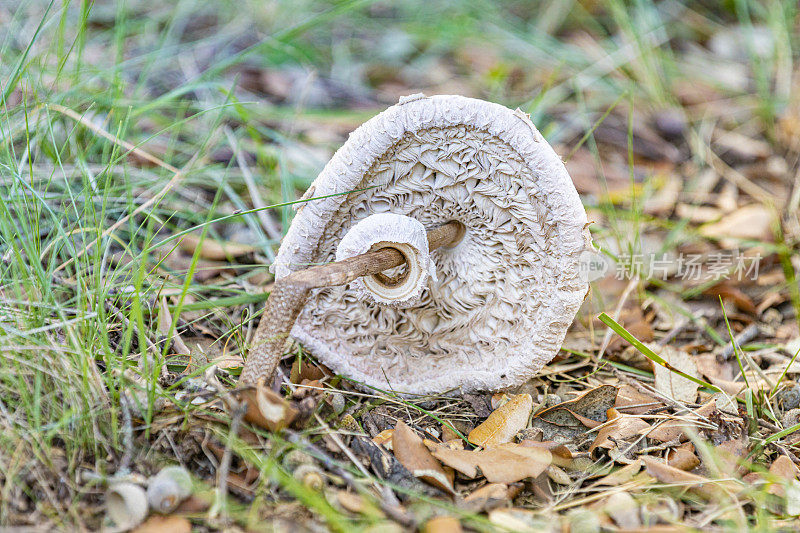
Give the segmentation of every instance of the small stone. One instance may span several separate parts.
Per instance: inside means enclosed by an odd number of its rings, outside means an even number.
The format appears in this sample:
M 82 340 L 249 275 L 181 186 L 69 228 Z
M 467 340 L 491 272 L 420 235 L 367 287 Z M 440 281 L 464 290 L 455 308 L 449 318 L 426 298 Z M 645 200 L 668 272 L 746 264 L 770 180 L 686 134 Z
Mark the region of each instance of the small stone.
M 777 396 L 777 402 L 779 407 L 784 411 L 789 411 L 800 407 L 800 387 L 796 384 L 784 389 L 779 392 Z
M 670 108 L 658 111 L 654 114 L 653 118 L 656 129 L 661 136 L 668 140 L 673 140 L 681 138 L 685 132 L 687 127 L 687 122 L 684 114 L 679 110 Z

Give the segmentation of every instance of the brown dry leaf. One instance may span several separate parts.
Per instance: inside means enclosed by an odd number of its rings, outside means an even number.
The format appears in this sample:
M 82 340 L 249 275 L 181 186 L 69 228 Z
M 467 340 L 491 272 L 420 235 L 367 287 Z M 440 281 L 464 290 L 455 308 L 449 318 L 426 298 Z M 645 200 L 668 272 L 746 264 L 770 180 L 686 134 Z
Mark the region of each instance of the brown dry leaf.
M 648 411 L 664 406 L 663 402 L 652 396 L 642 392 L 630 385 L 626 384 L 619 389 L 614 406 L 617 410 L 625 414 L 640 415 Z
M 192 529 L 191 522 L 186 518 L 181 516 L 171 515 L 166 516 L 154 514 L 143 523 L 134 529 L 132 533 L 162 533 L 166 532 L 173 533 L 191 533 Z
M 438 516 L 428 520 L 420 529 L 421 533 L 460 533 L 463 531 L 459 519 L 453 516 Z
M 595 448 L 600 447 L 610 449 L 616 446 L 613 441 L 623 441 L 637 437 L 650 428 L 650 424 L 639 418 L 632 416 L 621 415 L 616 409 L 609 409 L 608 413 L 609 421 L 599 430 L 595 439 L 589 448 L 590 454 Z
M 489 415 L 485 421 L 469 433 L 468 438 L 473 444 L 483 447 L 489 447 L 510 442 L 517 433 L 526 427 L 533 406 L 532 397 L 528 394 L 518 394 Z
M 740 208 L 716 222 L 702 226 L 699 230 L 701 235 L 712 238 L 725 239 L 742 239 L 771 242 L 773 238 L 771 227 L 774 219 L 772 211 L 761 204 L 752 204 Z
M 687 472 L 670 466 L 659 460 L 649 456 L 642 456 L 641 460 L 647 469 L 647 473 L 654 477 L 659 481 L 666 484 L 684 485 L 686 489 L 706 498 L 725 497 L 725 490 L 736 490 L 736 485 L 732 482 L 726 481 L 716 482 L 708 478 Z
M 742 464 L 749 452 L 749 439 L 746 435 L 741 438 L 734 438 L 721 443 L 715 447 L 715 457 L 721 464 L 721 471 L 728 475 L 740 475 L 746 472 L 748 469 L 746 464 Z
M 541 448 L 547 450 L 551 453 L 553 464 L 560 466 L 569 466 L 572 464 L 573 458 L 572 452 L 563 444 L 555 441 L 538 441 L 525 439 L 519 442 L 519 446 L 528 447 Z
M 718 301 L 721 296 L 725 302 L 733 302 L 740 311 L 751 314 L 756 314 L 756 309 L 755 305 L 750 297 L 728 280 L 727 280 L 710 287 L 703 291 L 703 295 L 711 296 Z
M 505 443 L 494 447 L 482 450 L 454 450 L 442 445 L 433 451 L 433 457 L 471 479 L 475 478 L 482 474 L 489 482 L 498 483 L 512 483 L 526 478 L 539 476 L 552 463 L 552 453 L 546 449 L 521 446 L 513 443 Z
M 392 438 L 392 446 L 395 456 L 401 464 L 415 476 L 432 485 L 453 494 L 453 488 L 443 469 L 423 443 L 422 439 L 406 424 L 401 419 L 396 426 Z
M 347 490 L 339 490 L 336 494 L 338 503 L 346 510 L 355 513 L 361 513 L 366 507 L 363 499 L 361 495 L 346 491 Z
M 733 375 L 732 367 L 728 365 L 724 365 L 719 362 L 716 355 L 712 353 L 706 353 L 708 354 L 696 355 L 694 356 L 694 360 L 700 374 L 707 379 L 714 379 L 733 380 L 734 376 Z
M 489 511 L 501 507 L 505 507 L 510 503 L 514 493 L 518 492 L 518 486 L 511 490 L 507 484 L 499 483 L 488 483 L 474 491 L 463 500 L 462 507 L 471 512 L 477 513 Z
M 304 380 L 308 380 L 312 381 L 317 380 L 321 380 L 328 376 L 333 374 L 328 368 L 321 364 L 310 361 L 308 358 L 303 358 L 297 357 L 294 361 L 290 373 L 290 381 L 293 383 L 299 383 Z
M 773 462 L 769 469 L 770 474 L 788 481 L 796 480 L 800 474 L 798 468 L 787 456 L 781 455 Z M 768 489 L 769 493 L 782 497 L 785 496 L 785 488 L 783 484 L 777 483 L 773 483 Z
M 683 181 L 680 177 L 674 174 L 670 174 L 665 184 L 651 197 L 644 202 L 643 211 L 648 214 L 660 216 L 667 215 L 673 210 L 679 198 L 682 187 Z
M 207 237 L 202 242 L 202 246 L 199 254 L 203 259 L 222 261 L 231 258 L 239 257 L 257 251 L 256 247 L 246 244 L 220 241 Z M 193 254 L 200 244 L 200 235 L 192 234 L 186 234 L 180 242 L 180 248 L 187 253 Z
M 687 442 L 669 451 L 667 455 L 667 464 L 675 468 L 685 471 L 691 471 L 700 464 L 700 460 L 695 453 L 693 444 Z
M 241 396 L 248 404 L 245 419 L 254 424 L 272 431 L 279 431 L 289 426 L 299 414 L 298 410 L 286 399 L 265 386 L 263 382 L 259 382 L 254 388 L 242 391 Z
M 628 482 L 641 471 L 642 465 L 641 460 L 637 460 L 597 480 L 592 486 L 618 486 Z
M 688 219 L 691 223 L 699 224 L 713 222 L 717 221 L 723 216 L 723 212 L 719 209 L 715 207 L 696 205 L 692 205 L 683 203 L 679 203 L 676 208 L 676 214 L 679 219 Z
M 621 528 L 631 530 L 635 530 L 641 526 L 641 521 L 639 511 L 639 506 L 630 494 L 626 492 L 617 492 L 608 497 L 603 508 L 610 518 Z
M 655 388 L 664 395 L 677 401 L 691 403 L 696 400 L 699 385 L 658 364 L 654 364 Z M 697 367 L 692 357 L 687 353 L 670 346 L 660 346 L 656 344 L 649 344 L 650 348 L 657 353 L 673 367 L 695 378 L 699 378 Z
M 533 417 L 533 427 L 543 430 L 543 440 L 552 440 L 556 437 L 560 440 L 571 440 L 583 434 L 589 429 L 596 427 L 607 420 L 607 411 L 614 406 L 618 391 L 617 387 L 610 385 L 604 385 L 590 390 L 572 400 L 566 401 L 539 412 Z
M 552 524 L 547 524 L 542 517 L 541 512 L 520 508 L 493 509 L 489 514 L 489 521 L 501 531 L 512 531 L 520 533 L 536 533 L 549 530 Z
M 385 429 L 371 439 L 375 444 L 380 445 L 389 450 L 392 450 L 392 442 L 394 431 L 394 429 Z
M 647 438 L 662 442 L 668 442 L 676 440 L 685 441 L 689 438 L 686 433 L 687 429 L 696 427 L 693 421 L 676 419 L 674 420 L 668 420 L 660 424 L 654 425 L 651 430 L 647 430 L 643 433 Z

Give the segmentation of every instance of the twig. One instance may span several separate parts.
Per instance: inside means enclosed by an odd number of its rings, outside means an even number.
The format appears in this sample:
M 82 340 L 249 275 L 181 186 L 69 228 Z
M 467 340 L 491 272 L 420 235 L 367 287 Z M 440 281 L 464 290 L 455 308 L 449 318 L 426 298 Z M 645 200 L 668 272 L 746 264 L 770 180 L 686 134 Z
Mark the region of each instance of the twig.
M 246 411 L 246 403 L 241 403 L 236 406 L 231 415 L 231 419 L 228 437 L 225 444 L 224 451 L 217 470 L 217 485 L 215 503 L 209 511 L 209 519 L 215 519 L 221 512 L 224 516 L 226 512 L 226 506 L 228 479 L 229 472 L 232 459 L 232 452 L 231 443 L 238 434 L 239 427 Z
M 733 341 L 728 343 L 720 352 L 720 357 L 723 359 L 727 359 L 731 357 L 735 350 L 735 346 L 740 346 L 755 338 L 759 334 L 760 329 L 757 323 L 752 323 L 738 334 L 734 337 Z

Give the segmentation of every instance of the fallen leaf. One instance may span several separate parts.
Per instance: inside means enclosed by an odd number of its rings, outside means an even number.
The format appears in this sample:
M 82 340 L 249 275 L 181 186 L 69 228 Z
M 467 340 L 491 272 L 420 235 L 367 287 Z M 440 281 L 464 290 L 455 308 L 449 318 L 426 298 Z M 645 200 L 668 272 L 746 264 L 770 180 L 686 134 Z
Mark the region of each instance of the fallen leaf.
M 392 449 L 392 442 L 394 431 L 394 429 L 385 429 L 373 437 L 372 440 L 375 444 L 380 445 L 387 449 L 391 451 Z
M 168 515 L 166 516 L 154 514 L 143 523 L 134 529 L 132 533 L 161 533 L 165 532 L 176 533 L 191 533 L 192 529 L 191 522 L 185 517 L 174 515 Z
M 736 490 L 737 486 L 733 482 L 727 481 L 715 481 L 708 478 L 687 472 L 671 466 L 650 456 L 642 456 L 641 460 L 645 466 L 648 473 L 662 483 L 673 485 L 683 485 L 688 490 L 708 499 L 717 498 L 727 498 L 725 491 Z
M 664 406 L 663 402 L 652 396 L 644 393 L 638 390 L 631 385 L 625 384 L 619 390 L 614 405 L 615 409 L 626 414 L 639 415 Z
M 605 512 L 609 515 L 620 528 L 634 530 L 641 527 L 641 522 L 638 505 L 631 495 L 626 492 L 615 492 L 607 498 L 604 507 Z
M 429 519 L 421 528 L 421 533 L 460 533 L 463 531 L 459 519 L 453 516 L 439 516 Z
M 786 481 L 792 481 L 797 480 L 799 472 L 798 467 L 786 456 L 781 455 L 773 462 L 769 469 L 769 473 Z M 768 489 L 769 493 L 782 497 L 786 495 L 785 486 L 780 483 L 772 483 Z
M 641 471 L 642 465 L 641 460 L 637 460 L 597 480 L 592 486 L 618 486 L 628 482 Z
M 511 441 L 518 432 L 526 427 L 533 405 L 530 394 L 518 394 L 489 415 L 485 421 L 469 433 L 468 440 L 474 444 L 483 447 L 490 447 Z
M 672 419 L 658 424 L 654 424 L 651 429 L 646 430 L 643 434 L 645 437 L 661 442 L 668 442 L 677 440 L 684 441 L 688 440 L 687 430 L 691 428 L 696 428 L 695 424 L 692 420 Z
M 226 242 L 220 241 L 207 237 L 200 243 L 200 235 L 192 234 L 187 234 L 180 240 L 180 248 L 187 253 L 194 253 L 196 249 L 200 246 L 199 256 L 205 259 L 222 261 L 231 258 L 239 257 L 253 252 L 258 249 L 251 245 L 240 243 Z
M 415 476 L 430 484 L 453 494 L 453 488 L 443 469 L 423 443 L 422 439 L 406 424 L 401 419 L 396 426 L 392 438 L 392 446 L 396 459 Z
M 679 197 L 682 188 L 683 180 L 675 174 L 670 174 L 665 184 L 651 197 L 644 202 L 643 211 L 648 214 L 660 216 L 667 215 L 672 211 Z
M 761 204 L 752 204 L 743 207 L 725 216 L 717 222 L 702 226 L 699 230 L 701 235 L 712 238 L 725 239 L 742 239 L 771 242 L 773 238 L 771 227 L 774 219 L 772 211 Z
M 547 523 L 541 516 L 540 512 L 533 511 L 526 509 L 514 508 L 492 510 L 489 514 L 489 521 L 498 528 L 503 531 L 512 531 L 520 533 L 537 533 L 550 530 L 552 525 Z
M 533 417 L 533 427 L 543 430 L 543 440 L 551 440 L 570 441 L 582 435 L 589 429 L 596 427 L 607 420 L 607 411 L 613 407 L 615 402 L 618 391 L 617 387 L 610 385 L 604 385 L 590 390 L 572 400 L 566 401 L 541 411 Z
M 654 363 L 655 385 L 656 390 L 668 397 L 681 402 L 693 403 L 696 399 L 699 385 L 660 365 Z M 660 346 L 656 344 L 649 344 L 650 348 L 657 353 L 670 365 L 688 375 L 699 378 L 697 367 L 692 357 L 687 353 L 670 346 Z
M 522 446 L 514 443 L 507 443 L 482 450 L 454 450 L 442 445 L 433 452 L 433 456 L 446 465 L 456 470 L 468 478 L 473 479 L 482 474 L 489 482 L 498 483 L 512 483 L 530 477 L 536 478 L 552 463 L 552 454 L 546 449 Z
M 632 416 L 622 415 L 615 409 L 609 409 L 608 413 L 609 421 L 599 430 L 595 439 L 589 449 L 590 453 L 597 447 L 601 447 L 609 449 L 616 446 L 613 441 L 624 441 L 638 437 L 645 431 L 650 428 L 650 424 L 639 418 Z
M 264 385 L 261 381 L 253 388 L 241 392 L 242 397 L 247 403 L 247 411 L 244 418 L 250 422 L 271 431 L 279 431 L 287 427 L 298 416 L 298 410 L 294 408 L 290 402 Z
M 512 497 L 512 492 L 518 492 L 517 487 L 512 491 L 507 484 L 499 483 L 488 483 L 474 491 L 464 499 L 461 506 L 466 510 L 476 513 L 490 511 L 494 509 L 507 506 L 510 502 Z
M 684 471 L 688 471 L 692 470 L 700 464 L 700 460 L 695 453 L 693 444 L 687 442 L 677 447 L 670 450 L 667 455 L 667 463 L 668 465 Z

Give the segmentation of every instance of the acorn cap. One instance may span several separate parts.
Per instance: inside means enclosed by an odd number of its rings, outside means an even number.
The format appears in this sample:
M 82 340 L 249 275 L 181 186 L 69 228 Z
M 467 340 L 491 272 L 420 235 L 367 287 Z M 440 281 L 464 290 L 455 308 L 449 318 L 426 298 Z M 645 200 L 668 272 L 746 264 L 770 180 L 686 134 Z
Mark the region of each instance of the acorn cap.
M 274 271 L 278 279 L 306 266 L 336 260 L 337 248 L 359 222 L 372 215 L 389 213 L 416 220 L 427 230 L 451 221 L 459 221 L 466 231 L 458 244 L 430 252 L 433 273 L 418 296 L 405 303 L 387 302 L 366 295 L 357 281 L 346 286 L 314 290 L 291 333 L 332 369 L 366 385 L 407 393 L 435 393 L 459 387 L 466 391 L 505 388 L 526 381 L 555 356 L 589 286 L 579 271 L 579 255 L 591 245 L 584 208 L 561 160 L 523 112 L 466 97 L 412 95 L 362 125 L 336 153 L 305 194 L 313 199 L 302 204 L 277 254 Z

